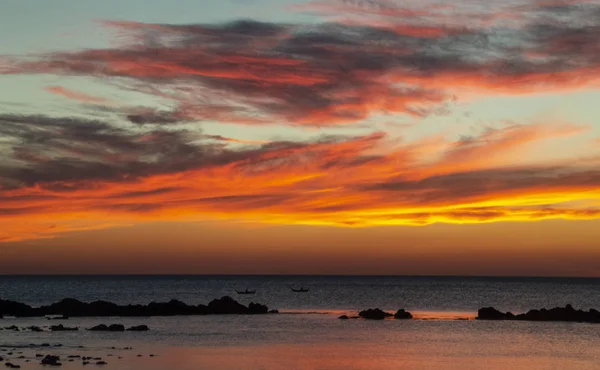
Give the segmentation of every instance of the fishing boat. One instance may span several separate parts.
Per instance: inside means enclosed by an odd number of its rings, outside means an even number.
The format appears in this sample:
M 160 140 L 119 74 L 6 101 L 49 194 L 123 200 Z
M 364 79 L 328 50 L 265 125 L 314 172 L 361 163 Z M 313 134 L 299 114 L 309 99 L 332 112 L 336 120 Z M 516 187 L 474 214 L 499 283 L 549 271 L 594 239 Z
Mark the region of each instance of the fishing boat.
M 296 289 L 290 286 L 290 289 L 294 292 L 301 293 L 308 292 L 310 288 L 310 287 L 307 288 L 301 287 L 298 289 Z
M 249 290 L 247 287 L 244 291 L 240 291 L 236 290 L 237 295 L 238 294 L 245 295 L 254 294 L 256 293 L 256 289 L 254 290 Z

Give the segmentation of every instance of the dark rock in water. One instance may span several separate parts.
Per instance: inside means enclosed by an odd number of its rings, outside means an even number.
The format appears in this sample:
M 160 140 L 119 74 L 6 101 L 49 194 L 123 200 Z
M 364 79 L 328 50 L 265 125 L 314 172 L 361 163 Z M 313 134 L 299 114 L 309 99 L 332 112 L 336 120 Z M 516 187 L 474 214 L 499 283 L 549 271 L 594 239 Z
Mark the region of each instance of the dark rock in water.
M 140 325 L 136 326 L 133 326 L 128 328 L 127 331 L 148 331 L 149 329 L 150 328 L 146 325 Z
M 394 318 L 397 319 L 402 319 L 406 320 L 414 318 L 413 317 L 411 313 L 403 309 L 399 309 L 394 315 Z
M 485 307 L 479 309 L 477 319 L 480 320 L 509 320 L 514 319 L 514 315 L 510 312 L 504 313 L 492 307 Z
M 124 325 L 120 324 L 113 324 L 108 327 L 108 331 L 115 332 L 121 332 L 125 331 L 125 329 Z
M 350 318 L 346 315 L 342 315 L 337 318 L 343 320 L 347 320 Z
M 71 358 L 72 359 L 68 359 L 68 362 L 72 362 L 75 360 Z
M 37 326 L 32 326 L 28 327 L 28 329 L 34 332 L 41 332 L 45 331 L 41 328 Z
M 89 361 L 84 361 L 83 360 L 82 365 L 84 365 L 84 366 L 89 364 Z
M 108 364 L 104 361 L 100 361 L 96 362 L 96 365 L 104 365 Z
M 112 324 L 108 326 L 104 324 L 99 324 L 101 325 L 98 325 L 88 329 L 90 331 L 104 331 L 117 332 L 121 332 L 125 331 L 125 329 L 124 325 L 120 324 Z
M 20 365 L 13 364 L 9 362 L 5 363 L 5 365 L 7 368 L 19 369 L 20 367 Z
M 44 355 L 40 354 L 36 354 L 35 357 L 44 357 Z
M 4 361 L 4 358 L 0 356 L 0 362 Z
M 249 308 L 239 303 L 229 296 L 225 296 L 220 299 L 215 299 L 211 301 L 208 305 L 208 309 L 210 313 L 215 314 L 245 314 L 249 313 Z
M 50 347 L 50 344 L 48 343 L 43 343 L 39 346 L 44 347 Z
M 44 365 L 55 366 L 61 366 L 63 365 L 59 362 L 61 357 L 52 355 L 47 355 L 41 360 L 40 364 Z
M 268 313 L 271 314 L 277 314 L 280 312 L 276 309 L 271 309 L 273 310 L 269 310 Z
M 511 320 L 534 321 L 552 321 L 575 322 L 600 323 L 600 312 L 594 309 L 590 309 L 589 311 L 577 310 L 570 305 L 566 305 L 565 307 L 557 307 L 550 309 L 533 309 L 523 314 L 513 315 L 511 312 L 503 313 L 491 307 L 483 308 L 478 311 L 478 320 Z
M 248 307 L 248 314 L 267 314 L 269 311 L 268 306 L 257 303 L 251 302 Z
M 155 357 L 155 355 L 153 354 L 148 355 L 151 357 Z
M 57 325 L 54 325 L 50 327 L 50 330 L 53 331 L 76 331 L 79 329 L 76 327 L 66 327 L 61 324 Z
M 389 313 L 383 311 L 378 308 L 374 308 L 376 309 L 370 309 L 364 310 L 359 312 L 359 317 L 364 318 L 362 319 L 377 320 L 382 320 L 393 315 Z
M 82 356 L 78 355 L 70 355 L 66 357 L 70 358 L 79 358 Z

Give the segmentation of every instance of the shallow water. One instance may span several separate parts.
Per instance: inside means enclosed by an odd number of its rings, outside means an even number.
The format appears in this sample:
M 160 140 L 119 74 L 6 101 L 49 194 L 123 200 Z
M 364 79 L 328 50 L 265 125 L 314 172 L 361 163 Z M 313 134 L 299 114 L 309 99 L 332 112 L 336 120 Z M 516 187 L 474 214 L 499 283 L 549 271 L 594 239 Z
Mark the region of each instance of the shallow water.
M 40 369 L 38 354 L 99 356 L 108 362 L 107 369 L 168 369 L 185 370 L 264 369 L 379 369 L 493 369 L 527 370 L 548 369 L 600 369 L 600 325 L 572 323 L 498 322 L 455 319 L 472 316 L 480 305 L 489 305 L 520 311 L 536 307 L 573 304 L 577 307 L 600 307 L 598 280 L 411 278 L 300 278 L 296 277 L 210 278 L 188 277 L 153 278 L 99 278 L 15 279 L 4 277 L 0 281 L 3 297 L 20 300 L 31 304 L 50 303 L 68 295 L 85 300 L 103 299 L 124 303 L 177 298 L 190 303 L 206 303 L 212 298 L 231 293 L 231 289 L 245 289 L 246 285 L 258 291 L 255 297 L 241 297 L 240 301 L 260 301 L 286 312 L 278 315 L 127 318 L 73 318 L 66 321 L 50 321 L 38 318 L 0 320 L 0 327 L 60 324 L 81 327 L 78 332 L 60 332 L 0 331 L 0 354 L 27 369 Z M 376 306 L 392 310 L 405 306 L 422 320 L 402 321 L 336 320 L 339 314 Z M 82 330 L 101 323 L 131 325 L 146 324 L 152 329 L 148 332 L 105 333 Z M 311 285 L 311 292 L 304 294 L 290 293 L 288 284 Z M 82 369 L 81 361 L 63 362 L 63 369 Z M 44 343 L 61 347 L 30 347 Z M 131 346 L 133 350 L 121 349 Z

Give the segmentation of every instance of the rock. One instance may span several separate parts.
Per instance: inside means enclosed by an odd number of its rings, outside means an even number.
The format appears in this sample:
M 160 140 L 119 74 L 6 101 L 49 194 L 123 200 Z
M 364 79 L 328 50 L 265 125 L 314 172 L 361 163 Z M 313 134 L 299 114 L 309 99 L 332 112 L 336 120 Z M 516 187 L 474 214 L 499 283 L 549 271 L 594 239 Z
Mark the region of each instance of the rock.
M 113 324 L 108 327 L 108 329 L 109 331 L 114 332 L 121 332 L 125 331 L 125 329 L 124 325 L 120 324 Z
M 150 328 L 146 325 L 140 325 L 136 326 L 133 326 L 128 328 L 127 331 L 148 331 L 149 329 Z
M 557 307 L 550 309 L 533 309 L 523 314 L 513 315 L 511 312 L 503 313 L 492 307 L 483 308 L 479 310 L 477 319 L 482 320 L 511 320 L 534 321 L 553 321 L 575 322 L 600 323 L 600 313 L 594 309 L 590 309 L 589 311 L 577 310 L 570 305 L 566 305 L 565 307 Z
M 512 313 L 508 312 L 507 313 L 503 313 L 496 309 L 492 307 L 486 307 L 478 309 L 478 315 L 476 319 L 481 320 L 509 320 L 515 316 Z
M 215 299 L 211 301 L 208 305 L 208 309 L 210 313 L 215 314 L 245 314 L 249 313 L 248 307 L 242 305 L 229 296 L 225 296 L 220 299 Z
M 142 355 L 140 354 L 138 354 L 137 357 L 142 357 Z
M 36 354 L 35 357 L 44 357 L 44 355 L 40 354 Z
M 44 347 L 50 347 L 50 344 L 48 343 L 43 343 L 39 346 Z
M 271 314 L 277 314 L 280 312 L 276 309 L 271 309 L 273 310 L 269 310 L 268 313 Z
M 47 355 L 41 360 L 40 364 L 44 365 L 55 366 L 61 366 L 63 365 L 59 362 L 61 357 L 52 355 Z
M 70 355 L 66 357 L 70 358 L 79 358 L 82 356 L 78 355 Z
M 404 309 L 400 309 L 394 314 L 394 318 L 397 319 L 402 319 L 406 320 L 414 318 L 413 317 L 411 313 L 404 310 Z
M 269 311 L 268 306 L 257 303 L 251 302 L 248 307 L 248 314 L 267 314 Z
M 0 356 L 0 362 L 4 361 L 4 358 Z
M 84 366 L 89 364 L 89 361 L 84 361 L 83 360 L 82 365 L 84 365 Z
M 96 365 L 104 365 L 108 364 L 104 361 L 100 361 L 96 362 Z
M 76 331 L 79 329 L 76 327 L 66 327 L 61 324 L 57 325 L 52 325 L 50 328 L 51 331 Z
M 34 332 L 41 332 L 45 331 L 41 328 L 37 326 L 32 326 L 28 327 L 28 329 Z
M 6 362 L 5 365 L 6 367 L 15 369 L 19 369 L 20 367 L 20 365 L 18 365 L 8 362 Z
M 364 310 L 359 312 L 359 316 L 364 319 L 375 320 L 382 320 L 393 315 L 389 313 L 383 311 L 378 308 L 374 308 L 376 309 L 372 309 Z
M 86 330 L 93 331 L 104 331 L 117 332 L 121 332 L 125 331 L 125 329 L 124 325 L 120 324 L 113 324 L 109 326 L 108 326 L 104 324 L 101 324 L 88 329 Z
M 342 315 L 337 318 L 343 320 L 347 320 L 350 318 L 346 315 Z

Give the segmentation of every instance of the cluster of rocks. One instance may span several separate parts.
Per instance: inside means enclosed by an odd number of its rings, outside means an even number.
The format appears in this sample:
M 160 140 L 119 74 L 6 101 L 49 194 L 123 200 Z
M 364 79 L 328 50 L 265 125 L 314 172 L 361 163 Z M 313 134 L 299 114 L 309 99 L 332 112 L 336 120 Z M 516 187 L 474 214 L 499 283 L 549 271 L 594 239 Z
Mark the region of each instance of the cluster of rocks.
M 394 317 L 394 319 L 408 320 L 413 318 L 412 314 L 404 309 L 400 309 L 394 314 L 386 312 L 378 308 L 373 309 L 369 309 L 358 312 L 358 316 L 351 316 L 343 315 L 338 318 L 343 320 L 350 319 L 354 319 L 361 318 L 371 320 L 381 320 L 385 319 L 389 317 Z
M 258 314 L 277 313 L 276 309 L 269 311 L 268 306 L 257 303 L 251 303 L 247 306 L 241 304 L 227 295 L 219 299 L 214 299 L 207 305 L 189 305 L 177 300 L 172 300 L 168 302 L 153 302 L 147 305 L 118 305 L 114 303 L 103 301 L 98 301 L 87 303 L 71 298 L 67 298 L 48 306 L 32 307 L 26 304 L 7 300 L 0 300 L 0 315 L 5 315 L 19 317 L 28 317 L 59 316 L 60 318 L 77 317 L 133 317 L 138 316 L 142 317 L 159 316 L 194 315 L 241 314 Z
M 535 309 L 531 310 L 526 313 L 516 315 L 510 312 L 502 312 L 492 307 L 486 307 L 479 309 L 477 319 L 480 320 L 511 320 L 534 321 L 554 321 L 575 322 L 600 323 L 600 314 L 599 310 L 591 309 L 588 311 L 574 309 L 571 305 L 567 305 L 564 307 L 557 307 L 550 309 Z
M 109 325 L 102 324 L 98 325 L 88 329 L 90 331 L 105 331 L 114 332 L 135 331 L 146 331 L 150 330 L 148 326 L 146 325 L 139 325 L 130 327 L 126 329 L 124 325 L 120 324 L 115 324 Z

